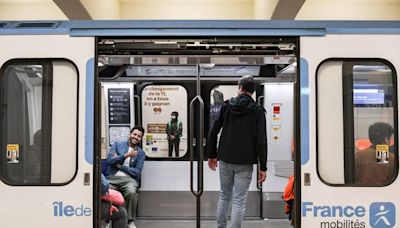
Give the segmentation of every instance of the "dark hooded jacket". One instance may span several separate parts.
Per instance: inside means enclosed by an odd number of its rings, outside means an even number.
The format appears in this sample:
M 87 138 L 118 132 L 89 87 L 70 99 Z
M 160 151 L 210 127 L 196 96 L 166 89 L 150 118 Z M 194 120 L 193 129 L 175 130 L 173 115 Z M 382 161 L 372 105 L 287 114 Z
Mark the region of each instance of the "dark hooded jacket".
M 264 108 L 256 104 L 256 102 L 249 96 L 245 94 L 238 95 L 239 96 L 226 101 L 221 109 L 219 115 L 209 133 L 207 141 L 207 148 L 208 158 L 217 158 L 225 162 L 233 164 L 255 164 L 258 160 L 260 163 L 260 170 L 265 171 L 266 167 L 267 150 L 266 143 L 266 125 L 265 112 Z M 219 144 L 217 150 L 217 136 L 221 129 L 222 128 Z

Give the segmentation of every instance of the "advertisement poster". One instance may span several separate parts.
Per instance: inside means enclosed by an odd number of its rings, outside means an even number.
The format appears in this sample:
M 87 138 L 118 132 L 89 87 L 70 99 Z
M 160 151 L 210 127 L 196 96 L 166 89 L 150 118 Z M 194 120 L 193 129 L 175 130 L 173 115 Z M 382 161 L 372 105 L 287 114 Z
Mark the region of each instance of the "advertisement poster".
M 381 145 L 376 145 L 376 159 L 377 163 L 389 163 L 389 145 L 383 144 L 379 144 Z
M 142 92 L 142 118 L 143 126 L 145 129 L 145 134 L 143 137 L 143 149 L 148 157 L 181 157 L 185 155 L 188 149 L 187 142 L 187 127 L 188 123 L 187 112 L 187 92 L 184 87 L 176 85 L 151 85 L 145 87 Z
M 19 163 L 19 145 L 17 144 L 8 144 L 7 147 L 7 154 L 6 159 L 7 157 L 7 163 Z

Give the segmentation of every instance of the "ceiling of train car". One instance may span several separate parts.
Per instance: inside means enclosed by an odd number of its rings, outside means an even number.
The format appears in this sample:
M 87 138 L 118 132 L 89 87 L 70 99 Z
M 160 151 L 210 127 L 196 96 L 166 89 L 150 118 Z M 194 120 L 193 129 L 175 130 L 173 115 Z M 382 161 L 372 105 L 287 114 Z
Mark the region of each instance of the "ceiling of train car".
M 154 54 L 173 55 L 240 55 L 293 55 L 296 49 L 295 38 L 283 38 L 254 38 L 250 39 L 240 38 L 214 38 L 192 39 L 112 39 L 108 38 L 100 39 L 98 47 L 99 54 L 116 55 L 150 55 Z
M 323 20 L 400 20 L 400 0 L 337 0 L 333 1 L 329 0 L 0 0 L 0 20 L 57 20 L 80 19 L 92 20 L 103 19 L 221 19 L 268 19 Z
M 207 77 L 214 77 L 218 76 L 227 77 L 232 77 L 247 74 L 263 77 L 263 81 L 286 82 L 292 82 L 295 80 L 296 60 L 296 39 L 288 37 L 280 38 L 261 38 L 248 40 L 244 38 L 216 38 L 186 39 L 182 38 L 176 39 L 132 39 L 128 38 L 124 39 L 100 38 L 98 47 L 99 67 L 99 76 L 103 78 L 126 77 L 155 77 L 159 76 L 174 77 L 191 77 L 196 75 L 196 64 L 213 66 L 206 70 L 200 70 L 200 75 Z

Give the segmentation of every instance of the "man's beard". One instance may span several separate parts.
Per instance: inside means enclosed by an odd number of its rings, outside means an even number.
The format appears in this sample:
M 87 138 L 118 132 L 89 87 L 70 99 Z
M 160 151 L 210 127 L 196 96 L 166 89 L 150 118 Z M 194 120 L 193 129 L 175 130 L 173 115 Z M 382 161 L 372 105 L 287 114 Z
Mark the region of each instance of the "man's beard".
M 130 136 L 129 141 L 130 146 L 136 146 L 138 143 L 133 142 L 135 141 L 137 142 L 137 140 L 131 137 Z

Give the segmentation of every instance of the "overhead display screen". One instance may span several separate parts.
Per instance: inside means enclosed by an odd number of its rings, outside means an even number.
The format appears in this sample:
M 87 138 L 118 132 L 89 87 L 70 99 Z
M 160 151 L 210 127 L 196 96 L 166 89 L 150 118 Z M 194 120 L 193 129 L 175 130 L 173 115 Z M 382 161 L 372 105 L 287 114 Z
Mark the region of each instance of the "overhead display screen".
M 363 86 L 355 86 L 353 90 L 353 101 L 355 105 L 380 105 L 385 103 L 385 90 L 382 88 L 378 88 L 381 86 L 373 85 L 367 85 Z

